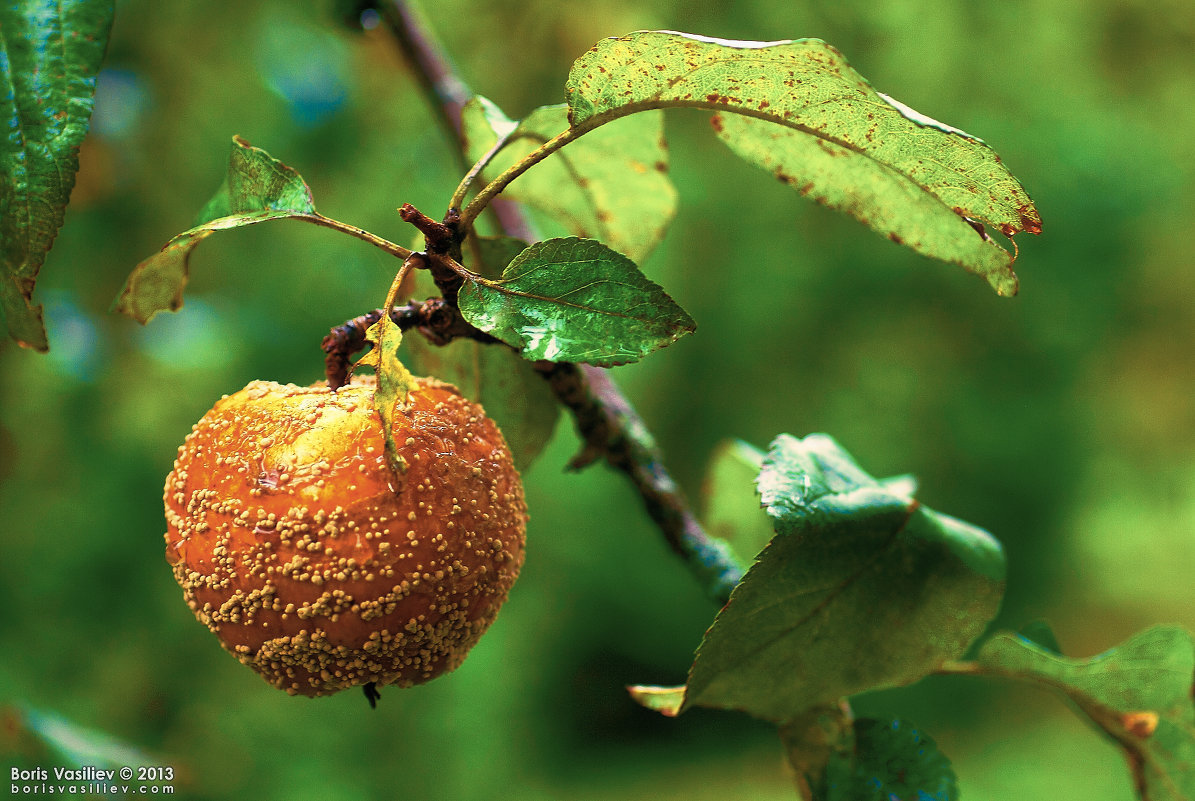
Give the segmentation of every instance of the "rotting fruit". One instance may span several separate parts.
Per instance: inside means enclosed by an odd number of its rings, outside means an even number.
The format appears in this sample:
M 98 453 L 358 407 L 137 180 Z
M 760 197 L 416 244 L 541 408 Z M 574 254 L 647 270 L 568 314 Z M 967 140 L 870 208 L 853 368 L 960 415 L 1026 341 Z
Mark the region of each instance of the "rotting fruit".
M 508 448 L 496 425 L 452 386 L 426 377 L 395 409 L 394 438 L 407 470 L 392 470 L 385 457 L 382 424 L 373 407 L 374 384 L 371 377 L 333 391 L 322 385 L 304 387 L 257 381 L 217 402 L 187 436 L 165 486 L 166 554 L 191 610 L 218 636 L 223 646 L 273 685 L 295 695 L 320 696 L 361 684 L 413 686 L 455 669 L 493 621 L 523 563 L 526 510 L 522 487 Z

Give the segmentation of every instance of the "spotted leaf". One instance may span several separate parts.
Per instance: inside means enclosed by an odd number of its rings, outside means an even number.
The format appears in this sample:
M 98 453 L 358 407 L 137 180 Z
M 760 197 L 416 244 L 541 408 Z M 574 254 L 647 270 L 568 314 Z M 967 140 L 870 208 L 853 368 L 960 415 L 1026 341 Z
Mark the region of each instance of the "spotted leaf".
M 1015 254 L 997 245 L 984 226 L 1010 237 L 1021 231 L 1041 232 L 1041 217 L 1021 185 L 984 142 L 955 128 L 942 124 L 875 90 L 832 46 L 815 39 L 768 42 L 728 41 L 666 31 L 642 31 L 601 42 L 575 62 L 566 85 L 572 126 L 594 127 L 608 120 L 646 109 L 689 107 L 715 110 L 714 125 L 720 137 L 740 156 L 773 172 L 778 178 L 824 203 L 848 213 L 894 241 L 934 258 L 955 263 L 985 278 L 1003 296 L 1016 293 Z

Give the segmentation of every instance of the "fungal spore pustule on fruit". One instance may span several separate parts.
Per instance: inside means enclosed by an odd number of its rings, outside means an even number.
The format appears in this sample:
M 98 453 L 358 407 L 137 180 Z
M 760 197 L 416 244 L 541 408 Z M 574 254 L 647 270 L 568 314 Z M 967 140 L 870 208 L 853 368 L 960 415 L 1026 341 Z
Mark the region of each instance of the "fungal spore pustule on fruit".
M 372 407 L 373 382 L 361 379 L 335 392 L 320 384 L 309 388 L 258 381 L 219 401 L 186 438 L 165 487 L 167 557 L 196 617 L 218 635 L 224 647 L 274 685 L 291 693 L 316 696 L 363 684 L 411 686 L 454 669 L 493 621 L 522 565 L 526 512 L 521 483 L 502 435 L 483 410 L 445 383 L 419 377 L 415 390 L 394 411 L 394 438 L 408 467 L 397 477 L 386 462 L 382 426 Z

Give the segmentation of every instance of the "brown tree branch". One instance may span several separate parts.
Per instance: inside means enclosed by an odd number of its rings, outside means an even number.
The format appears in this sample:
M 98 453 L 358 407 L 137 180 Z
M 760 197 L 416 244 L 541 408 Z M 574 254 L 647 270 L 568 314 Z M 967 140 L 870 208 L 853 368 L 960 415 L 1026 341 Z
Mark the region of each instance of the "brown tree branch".
M 400 50 L 411 66 L 415 77 L 432 106 L 436 117 L 449 136 L 457 145 L 455 149 L 463 169 L 471 166 L 465 156 L 465 142 L 462 125 L 462 111 L 466 102 L 473 97 L 473 92 L 458 76 L 456 69 L 417 8 L 405 0 L 380 1 L 378 9 L 393 35 Z M 501 228 L 507 235 L 530 241 L 535 239 L 531 226 L 515 204 L 500 199 L 493 202 L 490 206 Z
M 606 371 L 586 365 L 542 363 L 539 367 L 561 403 L 570 410 L 585 447 L 571 465 L 577 469 L 602 458 L 627 476 L 643 499 L 646 509 L 672 549 L 683 559 L 712 598 L 724 604 L 743 573 L 721 541 L 709 538 L 664 464 L 658 448 L 645 423 Z M 424 22 L 405 0 L 388 0 L 377 8 L 395 36 L 395 41 L 412 66 L 441 123 L 451 132 L 462 153 L 461 110 L 472 94 L 456 72 Z M 532 227 L 517 206 L 496 200 L 493 205 L 504 232 L 510 235 L 533 241 Z M 459 317 L 459 310 L 450 304 L 451 312 Z M 453 208 L 445 222 L 457 212 Z M 463 318 L 462 325 L 472 328 Z
M 488 344 L 496 344 L 500 341 L 468 324 L 461 316 L 456 308 L 441 298 L 432 298 L 422 302 L 412 301 L 403 306 L 396 306 L 390 310 L 390 319 L 404 332 L 414 328 L 433 344 L 444 345 L 458 338 L 469 338 Z M 382 309 L 375 309 L 332 329 L 320 345 L 325 352 L 326 377 L 329 388 L 338 389 L 346 384 L 352 355 L 366 347 L 366 330 L 381 319 Z

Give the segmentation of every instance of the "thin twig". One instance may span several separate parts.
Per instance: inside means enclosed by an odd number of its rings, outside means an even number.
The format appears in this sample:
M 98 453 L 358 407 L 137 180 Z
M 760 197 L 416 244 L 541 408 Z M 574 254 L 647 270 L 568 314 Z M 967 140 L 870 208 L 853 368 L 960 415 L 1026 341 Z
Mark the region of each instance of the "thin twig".
M 462 123 L 462 108 L 474 94 L 460 78 L 442 46 L 434 39 L 429 26 L 411 3 L 401 0 L 382 1 L 378 9 L 395 37 L 401 51 L 411 64 L 416 78 L 432 106 L 436 117 L 457 146 L 455 150 L 464 170 L 470 167 L 465 154 L 465 142 Z M 502 229 L 509 235 L 528 241 L 533 239 L 531 227 L 516 205 L 497 199 L 489 206 Z
M 468 226 L 487 205 L 491 204 L 499 193 L 510 183 L 529 169 L 591 129 L 591 128 L 570 128 L 545 142 L 518 162 L 505 170 L 481 189 L 460 213 L 461 225 Z
M 601 458 L 627 475 L 640 493 L 648 513 L 661 531 L 670 547 L 683 558 L 711 597 L 724 604 L 742 576 L 742 571 L 723 542 L 708 537 L 664 464 L 662 455 L 645 423 L 606 371 L 589 365 L 541 362 L 536 365 L 563 404 L 572 414 L 578 431 L 585 443 L 583 450 L 570 462 L 570 468 L 579 469 Z
M 442 345 L 460 338 L 468 338 L 488 344 L 499 343 L 496 338 L 467 324 L 456 310 L 441 298 L 432 298 L 422 302 L 412 301 L 403 306 L 396 306 L 390 310 L 390 319 L 404 332 L 415 328 L 433 344 Z M 369 327 L 377 323 L 383 313 L 381 309 L 375 309 L 332 329 L 324 339 L 321 346 L 325 353 L 326 377 L 329 388 L 338 389 L 347 383 L 349 366 L 353 355 L 367 346 L 366 333 Z
M 572 465 L 577 468 L 601 458 L 627 475 L 643 499 L 648 512 L 674 551 L 681 556 L 711 597 L 724 604 L 741 576 L 741 569 L 720 542 L 707 536 L 663 462 L 658 449 L 642 419 L 606 372 L 585 365 L 545 363 L 541 369 L 560 402 L 570 410 L 586 446 Z M 454 133 L 457 143 L 461 145 L 461 110 L 471 93 L 459 79 L 437 43 L 405 0 L 390 0 L 380 9 L 394 33 L 401 49 L 412 64 L 443 125 Z M 516 205 L 501 206 L 496 198 L 493 204 L 506 234 L 528 239 L 531 227 Z M 545 147 L 544 156 L 562 145 L 563 141 Z
M 462 117 L 463 106 L 474 95 L 461 79 L 442 46 L 434 38 L 430 27 L 412 4 L 403 0 L 392 0 L 381 4 L 380 9 L 403 54 L 409 61 L 422 90 L 438 111 L 436 117 L 457 145 L 456 151 L 463 167 L 468 168 L 469 164 L 465 163 Z
M 290 219 L 298 219 L 345 233 L 368 243 L 400 259 L 404 259 L 410 256 L 412 251 L 359 227 L 330 218 L 318 213 L 293 214 Z

